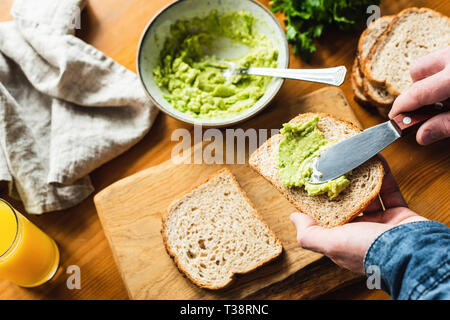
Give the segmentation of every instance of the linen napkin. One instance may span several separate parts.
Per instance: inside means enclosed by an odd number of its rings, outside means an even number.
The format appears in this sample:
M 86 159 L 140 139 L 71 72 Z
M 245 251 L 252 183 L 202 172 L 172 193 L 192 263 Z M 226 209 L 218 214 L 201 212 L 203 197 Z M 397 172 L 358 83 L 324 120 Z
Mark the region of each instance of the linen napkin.
M 148 101 L 136 75 L 112 60 L 96 49 L 74 36 L 75 26 L 80 25 L 79 14 L 86 3 L 82 0 L 16 0 L 11 10 L 14 21 L 0 23 L 0 180 L 8 181 L 10 195 L 23 201 L 26 211 L 35 214 L 64 209 L 78 204 L 94 191 L 88 173 L 127 150 L 144 136 L 151 126 L 157 114 L 157 109 Z

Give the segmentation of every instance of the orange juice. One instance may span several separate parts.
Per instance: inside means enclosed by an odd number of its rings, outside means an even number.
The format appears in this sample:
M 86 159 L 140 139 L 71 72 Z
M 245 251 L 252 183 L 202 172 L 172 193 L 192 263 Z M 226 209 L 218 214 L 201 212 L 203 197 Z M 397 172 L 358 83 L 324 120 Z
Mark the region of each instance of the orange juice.
M 6 279 L 24 287 L 33 287 L 38 286 L 51 279 L 56 272 L 59 265 L 59 251 L 55 242 L 48 236 L 8 204 L 0 199 L 0 278 Z

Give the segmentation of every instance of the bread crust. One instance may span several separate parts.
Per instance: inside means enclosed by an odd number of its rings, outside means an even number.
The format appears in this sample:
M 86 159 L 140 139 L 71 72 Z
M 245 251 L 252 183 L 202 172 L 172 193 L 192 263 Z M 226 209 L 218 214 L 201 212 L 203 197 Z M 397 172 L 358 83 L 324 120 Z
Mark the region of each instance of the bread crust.
M 359 40 L 358 41 L 356 52 L 356 57 L 358 64 L 358 68 L 360 63 L 363 57 L 361 57 L 362 49 L 365 38 L 370 30 L 368 25 L 368 27 L 361 33 Z M 371 23 L 371 24 L 375 22 L 376 20 Z
M 175 200 L 169 205 L 168 210 L 162 217 L 162 226 L 161 231 L 163 242 L 167 252 L 173 260 L 180 272 L 181 272 L 192 282 L 199 287 L 211 290 L 217 290 L 229 287 L 234 281 L 238 274 L 247 274 L 266 264 L 271 262 L 278 258 L 283 253 L 283 247 L 281 242 L 265 221 L 260 213 L 248 197 L 245 191 L 240 186 L 234 174 L 227 168 L 223 168 L 211 176 L 206 180 L 193 187 L 184 193 L 179 199 Z M 169 244 L 166 232 L 166 223 L 172 210 L 181 202 L 185 196 L 194 191 L 199 187 L 209 182 L 216 177 L 224 173 L 228 173 L 240 193 L 253 209 L 256 213 L 255 215 L 267 228 L 270 234 L 274 237 L 275 241 L 279 248 L 277 254 L 259 263 L 252 268 L 244 272 L 233 272 L 228 282 L 222 286 L 212 286 L 199 282 L 195 279 L 184 269 L 177 256 L 172 250 Z
M 375 108 L 385 112 L 381 112 L 384 116 L 390 110 L 386 110 L 392 106 L 392 103 L 384 103 L 379 100 L 371 94 L 371 90 L 367 86 L 367 79 L 364 78 L 362 73 L 360 71 L 360 77 L 363 77 L 358 82 L 358 66 L 354 65 L 355 69 L 352 69 L 352 73 L 351 77 L 353 93 L 354 93 L 354 98 L 356 102 L 364 106 L 369 106 L 367 107 Z M 358 85 L 360 81 L 362 86 Z
M 380 35 L 375 43 L 372 47 L 367 56 L 360 61 L 360 67 L 365 76 L 373 85 L 380 86 L 385 86 L 385 81 L 379 81 L 373 77 L 370 71 L 373 57 L 383 41 L 390 32 L 398 20 L 400 15 L 404 10 L 398 14 L 394 17 L 386 30 Z
M 386 15 L 388 16 L 383 16 L 379 18 L 376 20 L 372 21 L 370 25 L 363 31 L 358 41 L 357 48 L 357 57 L 359 65 L 360 65 L 366 57 L 362 56 L 361 56 L 363 44 L 364 44 L 365 38 L 370 30 L 370 27 L 375 23 L 379 23 L 379 20 L 390 19 L 392 19 L 396 16 L 394 15 Z
M 354 82 L 355 82 L 355 85 L 361 92 L 363 88 L 362 85 L 363 85 L 361 77 L 358 77 L 358 73 L 359 65 L 358 60 L 356 57 L 352 66 L 352 72 L 351 76 Z
M 384 176 L 384 169 L 381 162 L 378 157 L 375 164 L 380 172 L 376 187 L 372 191 L 368 197 L 364 201 L 364 202 L 346 216 L 347 217 L 336 226 L 342 225 L 350 221 L 357 216 L 363 212 L 367 207 L 378 195 L 381 189 L 382 184 Z M 301 204 L 297 202 L 293 199 L 286 193 L 284 191 L 281 186 L 271 179 L 262 174 L 260 168 L 249 161 L 250 166 L 259 174 L 272 184 L 297 210 L 313 218 L 307 211 L 302 208 Z M 297 122 L 301 122 L 302 119 L 308 118 L 313 116 L 324 117 L 328 117 L 333 119 L 346 125 L 348 127 L 359 132 L 363 131 L 350 122 L 339 118 L 333 115 L 326 113 L 305 113 L 297 116 L 290 121 L 295 123 Z M 272 145 L 274 137 L 279 135 L 275 135 L 265 142 Z M 250 159 L 260 152 L 260 147 L 251 155 Z
M 365 107 L 367 107 L 372 108 L 373 106 L 363 94 L 360 89 L 358 85 L 357 76 L 354 67 L 355 69 L 355 64 L 354 64 L 352 69 L 351 80 L 351 84 L 354 96 L 354 100 L 359 104 Z M 356 63 L 356 58 L 355 61 Z
M 363 46 L 366 40 L 368 34 L 375 23 L 380 23 L 380 20 L 385 20 L 389 19 L 392 23 L 393 15 L 387 15 L 389 16 L 384 16 L 374 21 L 364 30 L 359 39 L 357 47 L 356 63 L 360 73 L 361 81 L 358 81 L 358 77 L 356 74 L 355 77 L 356 83 L 360 92 L 372 106 L 378 108 L 376 109 L 390 108 L 393 101 L 388 103 L 384 102 L 374 95 L 368 86 L 368 81 L 361 66 L 361 62 L 365 60 L 366 56 L 362 55 L 363 50 Z M 357 97 L 358 101 L 362 101 L 361 97 Z M 356 69 L 354 72 L 357 73 Z

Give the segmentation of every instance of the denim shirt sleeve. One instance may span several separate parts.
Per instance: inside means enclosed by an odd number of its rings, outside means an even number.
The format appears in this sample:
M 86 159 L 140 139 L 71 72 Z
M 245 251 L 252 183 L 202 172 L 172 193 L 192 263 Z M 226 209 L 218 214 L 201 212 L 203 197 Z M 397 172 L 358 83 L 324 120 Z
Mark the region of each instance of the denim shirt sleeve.
M 365 254 L 364 265 L 367 275 L 371 274 L 370 270 L 374 270 L 373 266 L 379 268 L 381 280 L 381 288 L 389 293 L 393 299 L 450 299 L 450 228 L 440 223 L 433 221 L 422 221 L 409 223 L 397 226 L 381 234 L 371 245 Z

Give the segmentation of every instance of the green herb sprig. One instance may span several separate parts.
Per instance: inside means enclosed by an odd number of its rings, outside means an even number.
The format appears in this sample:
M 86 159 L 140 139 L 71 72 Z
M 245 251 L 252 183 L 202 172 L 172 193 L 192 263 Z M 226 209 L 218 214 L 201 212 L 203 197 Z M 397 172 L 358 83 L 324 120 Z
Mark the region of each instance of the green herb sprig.
M 316 50 L 315 40 L 321 37 L 327 29 L 338 28 L 342 30 L 348 30 L 369 17 L 366 11 L 368 6 L 373 5 L 377 5 L 381 2 L 378 0 L 272 0 L 270 4 L 272 12 L 281 12 L 285 14 L 286 35 L 288 40 L 292 45 L 294 55 L 299 55 L 307 61 Z

